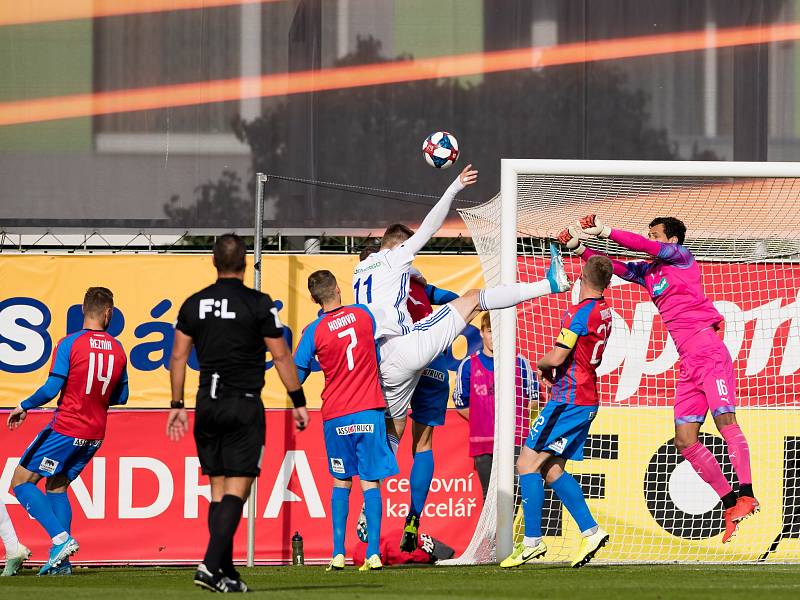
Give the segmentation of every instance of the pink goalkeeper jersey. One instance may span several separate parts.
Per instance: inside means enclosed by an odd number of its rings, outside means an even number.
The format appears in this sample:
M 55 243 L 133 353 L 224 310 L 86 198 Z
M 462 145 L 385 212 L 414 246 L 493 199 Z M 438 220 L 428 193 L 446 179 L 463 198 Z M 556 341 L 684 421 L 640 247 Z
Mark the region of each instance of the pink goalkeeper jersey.
M 701 274 L 698 264 L 691 252 L 683 245 L 658 242 L 633 233 L 612 229 L 611 240 L 631 250 L 648 253 L 656 258 L 651 262 L 641 261 L 627 262 L 613 260 L 614 272 L 617 276 L 645 287 L 659 311 L 666 327 L 681 355 L 687 350 L 689 340 L 698 332 L 709 327 L 717 329 L 723 318 L 703 291 Z M 598 252 L 587 249 L 581 257 L 587 259 Z

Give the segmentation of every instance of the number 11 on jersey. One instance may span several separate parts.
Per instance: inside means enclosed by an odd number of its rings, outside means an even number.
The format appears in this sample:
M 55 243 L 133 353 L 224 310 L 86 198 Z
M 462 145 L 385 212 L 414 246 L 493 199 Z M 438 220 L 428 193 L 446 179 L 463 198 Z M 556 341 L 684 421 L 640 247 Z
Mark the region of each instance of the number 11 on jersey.
M 363 286 L 366 298 L 366 303 L 369 304 L 372 302 L 372 295 L 371 291 L 372 285 L 372 280 L 373 276 L 371 275 L 364 280 Z M 355 298 L 355 303 L 359 304 L 364 303 L 360 297 L 360 292 L 362 287 L 362 283 L 360 277 L 356 282 L 354 286 Z

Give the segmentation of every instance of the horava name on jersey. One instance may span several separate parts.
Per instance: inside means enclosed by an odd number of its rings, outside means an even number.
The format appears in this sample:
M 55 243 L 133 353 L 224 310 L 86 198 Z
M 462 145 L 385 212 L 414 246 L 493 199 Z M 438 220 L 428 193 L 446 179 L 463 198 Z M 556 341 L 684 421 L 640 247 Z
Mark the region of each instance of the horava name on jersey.
M 110 340 L 103 338 L 99 339 L 92 337 L 89 338 L 90 346 L 92 349 L 107 350 L 112 350 L 112 345 Z
M 336 428 L 337 435 L 342 436 L 350 435 L 356 433 L 373 433 L 374 429 L 374 425 L 369 423 L 365 424 L 352 424 L 345 426 L 341 426 Z
M 332 319 L 328 322 L 328 326 L 330 331 L 335 331 L 340 328 L 351 324 L 355 323 L 356 319 L 355 315 L 352 313 L 348 313 L 342 316 Z

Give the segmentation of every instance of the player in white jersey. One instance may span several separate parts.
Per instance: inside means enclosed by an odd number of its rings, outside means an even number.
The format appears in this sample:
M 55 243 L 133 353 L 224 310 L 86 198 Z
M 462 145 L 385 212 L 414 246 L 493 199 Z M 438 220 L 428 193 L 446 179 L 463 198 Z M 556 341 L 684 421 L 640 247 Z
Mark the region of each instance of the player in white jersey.
M 376 338 L 380 338 L 380 368 L 381 382 L 390 417 L 389 438 L 395 448 L 405 428 L 410 400 L 423 369 L 439 354 L 445 351 L 466 326 L 480 311 L 507 308 L 527 300 L 549 294 L 567 291 L 570 287 L 557 246 L 551 243 L 551 263 L 545 279 L 532 283 L 517 283 L 479 290 L 470 290 L 459 298 L 440 308 L 424 319 L 413 324 L 407 308 L 412 262 L 415 256 L 442 226 L 457 193 L 477 181 L 478 172 L 468 164 L 423 221 L 416 233 L 401 224 L 390 225 L 384 234 L 380 249 L 357 264 L 353 280 L 356 303 L 367 303 L 376 320 L 377 328 Z
M 352 279 L 356 303 L 369 304 L 376 320 L 378 337 L 391 337 L 409 333 L 413 325 L 407 306 L 410 285 L 411 265 L 416 255 L 440 229 L 446 218 L 457 193 L 477 181 L 478 172 L 469 164 L 460 174 L 425 218 L 415 233 L 403 224 L 395 224 L 388 227 L 382 239 L 380 250 L 369 255 L 357 265 Z

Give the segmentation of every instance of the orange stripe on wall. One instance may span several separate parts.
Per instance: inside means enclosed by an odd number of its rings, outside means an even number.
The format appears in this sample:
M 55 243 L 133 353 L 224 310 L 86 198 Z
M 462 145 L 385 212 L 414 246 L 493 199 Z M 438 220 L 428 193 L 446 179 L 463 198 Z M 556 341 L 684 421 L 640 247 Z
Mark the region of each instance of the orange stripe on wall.
M 245 98 L 266 97 L 386 84 L 606 60 L 610 60 L 700 50 L 709 47 L 706 30 L 682 33 L 626 38 L 571 44 L 449 56 L 301 72 L 275 74 L 249 78 L 211 81 L 88 94 L 83 94 L 0 103 L 0 125 L 8 125 L 115 113 L 233 101 Z M 726 47 L 800 39 L 800 22 L 766 27 L 723 29 L 717 30 L 714 47 Z
M 283 1 L 284 0 L 2 0 L 0 7 L 0 25 L 28 24 L 64 20 L 84 19 L 133 14 L 221 7 L 225 6 Z

